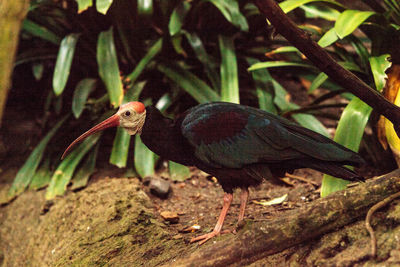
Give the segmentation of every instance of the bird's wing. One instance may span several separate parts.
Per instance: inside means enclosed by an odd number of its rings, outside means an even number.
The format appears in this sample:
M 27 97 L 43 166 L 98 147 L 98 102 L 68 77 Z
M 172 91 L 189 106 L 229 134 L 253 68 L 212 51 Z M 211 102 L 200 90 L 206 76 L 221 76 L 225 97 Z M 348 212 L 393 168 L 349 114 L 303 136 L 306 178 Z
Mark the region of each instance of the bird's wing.
M 328 138 L 304 128 L 278 116 L 254 108 L 228 103 L 211 103 L 198 106 L 189 110 L 182 122 L 181 129 L 183 135 L 191 145 L 197 158 L 210 166 L 215 167 L 241 168 L 245 165 L 255 163 L 277 163 L 288 160 L 308 159 L 313 158 L 320 160 L 327 161 L 352 163 L 362 159 L 355 153 L 339 145 Z

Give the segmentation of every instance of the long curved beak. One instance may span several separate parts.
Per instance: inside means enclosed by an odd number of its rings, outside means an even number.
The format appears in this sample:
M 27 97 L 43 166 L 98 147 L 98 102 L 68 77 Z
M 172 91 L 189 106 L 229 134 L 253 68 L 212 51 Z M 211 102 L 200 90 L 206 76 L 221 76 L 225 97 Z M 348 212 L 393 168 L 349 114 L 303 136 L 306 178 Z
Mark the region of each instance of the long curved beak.
M 72 142 L 67 148 L 64 152 L 61 158 L 61 160 L 63 160 L 67 154 L 71 151 L 74 146 L 82 141 L 89 136 L 95 133 L 111 127 L 116 127 L 120 125 L 120 119 L 118 114 L 114 114 L 114 115 L 103 121 L 90 129 L 84 133 Z

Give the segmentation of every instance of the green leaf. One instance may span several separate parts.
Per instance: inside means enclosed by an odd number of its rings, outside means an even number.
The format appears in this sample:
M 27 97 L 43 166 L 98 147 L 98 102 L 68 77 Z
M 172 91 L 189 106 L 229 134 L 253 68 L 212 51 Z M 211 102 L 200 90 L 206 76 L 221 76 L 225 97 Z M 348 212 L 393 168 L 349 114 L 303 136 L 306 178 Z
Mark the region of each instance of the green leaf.
M 65 121 L 67 119 L 68 115 L 67 115 L 54 126 L 40 142 L 35 148 L 30 155 L 23 165 L 19 170 L 9 191 L 8 194 L 11 197 L 17 196 L 23 192 L 27 187 L 30 183 L 32 178 L 33 177 L 38 166 L 43 156 L 43 153 L 48 143 L 60 127 Z
M 126 167 L 129 152 L 131 136 L 129 135 L 127 131 L 120 127 L 118 127 L 114 140 L 109 162 L 110 163 L 120 168 Z M 137 101 L 140 94 L 143 89 L 146 82 L 142 82 L 137 84 L 130 89 L 128 91 L 124 98 L 123 103 L 125 103 L 133 101 Z
M 93 0 L 74 0 L 77 2 L 78 6 L 78 13 L 81 13 L 93 5 Z
M 315 69 L 315 67 L 311 65 L 303 63 L 294 62 L 280 61 L 269 61 L 265 62 L 259 62 L 254 64 L 248 68 L 248 71 L 252 71 L 265 68 L 280 67 L 303 67 L 313 69 Z
M 47 200 L 53 199 L 57 196 L 63 195 L 66 189 L 77 166 L 85 155 L 96 143 L 101 135 L 101 133 L 97 133 L 93 135 L 88 137 L 61 162 L 55 171 L 52 177 L 48 188 L 45 196 Z
M 327 137 L 330 137 L 329 133 L 326 128 L 315 116 L 308 114 L 295 114 L 291 115 L 294 120 L 302 126 L 309 129 L 321 134 Z
M 268 52 L 267 54 L 270 55 L 282 53 L 299 52 L 300 52 L 296 47 L 292 46 L 282 46 L 280 47 Z
M 113 1 L 114 0 L 96 0 L 96 8 L 98 12 L 104 15 L 106 14 L 111 5 Z
M 334 141 L 356 152 L 358 151 L 364 132 L 365 127 L 367 123 L 372 110 L 372 108 L 363 102 L 358 98 L 354 97 L 347 106 L 344 110 L 341 117 L 335 134 Z M 323 178 L 321 189 L 321 196 L 324 197 L 335 191 L 341 190 L 345 189 L 349 181 L 333 177 L 325 174 Z
M 339 7 L 344 8 L 344 6 L 339 3 L 335 1 L 327 0 L 288 0 L 284 1 L 279 4 L 282 10 L 286 13 L 287 13 L 303 5 L 313 2 L 324 2 L 332 4 Z
M 71 190 L 76 190 L 81 188 L 86 187 L 87 184 L 90 177 L 93 173 L 95 169 L 96 159 L 98 151 L 99 145 L 98 143 L 92 151 L 91 151 L 86 160 L 80 169 L 78 169 L 78 170 L 74 176 L 71 181 L 72 183 Z
M 168 27 L 169 29 L 170 35 L 172 36 L 178 33 L 181 29 L 185 18 L 189 11 L 191 7 L 191 3 L 184 1 L 180 3 L 179 3 L 172 13 L 171 16 Z
M 196 55 L 197 59 L 203 64 L 205 71 L 214 89 L 219 91 L 221 80 L 220 82 L 220 77 L 218 71 L 217 73 L 218 64 L 217 64 L 215 59 L 213 58 L 207 53 L 201 40 L 195 33 L 191 33 L 185 32 L 185 36 L 186 36 L 188 41 Z
M 137 0 L 137 4 L 138 12 L 139 15 L 152 15 L 153 13 L 153 0 Z
M 131 73 L 126 77 L 132 85 L 133 84 L 143 71 L 149 62 L 161 51 L 162 45 L 162 40 L 161 38 L 154 43 L 154 44 L 136 66 L 132 73 Z
M 277 110 L 275 106 L 273 101 L 275 92 L 274 91 L 274 87 L 272 82 L 273 78 L 269 73 L 267 69 L 259 69 L 251 73 L 256 87 L 256 91 L 258 99 L 260 109 L 265 110 L 274 114 L 277 114 Z M 256 64 L 255 63 L 259 62 L 257 59 L 247 58 L 248 65 Z
M 385 72 L 393 64 L 388 60 L 390 59 L 390 55 L 388 54 L 384 54 L 384 55 L 372 57 L 369 58 L 371 69 L 373 75 L 376 88 L 379 92 L 382 92 L 384 85 L 385 85 L 387 76 Z
M 155 158 L 155 154 L 145 146 L 141 140 L 139 135 L 135 135 L 135 149 L 134 160 L 135 168 L 138 174 L 142 177 L 153 175 L 156 161 Z
M 232 24 L 237 27 L 241 30 L 247 32 L 249 28 L 248 25 L 246 18 L 241 13 L 239 9 L 238 0 L 205 0 L 205 2 L 210 2 L 220 10 L 220 11 L 227 20 Z
M 316 119 L 313 115 L 307 114 L 293 114 L 292 116 L 294 120 L 304 127 L 305 127 L 321 134 L 329 138 L 329 134 L 327 130 L 320 121 Z M 285 111 L 289 111 L 294 109 L 298 109 L 299 107 L 298 105 L 287 101 L 287 91 L 277 82 L 274 79 L 272 82 L 275 90 L 275 94 L 274 103 L 278 106 L 280 110 Z
M 335 23 L 334 29 L 335 29 L 337 35 L 342 39 L 353 32 L 356 29 L 366 20 L 371 16 L 377 13 L 370 11 L 349 10 L 345 10 L 338 18 Z
M 98 39 L 97 48 L 97 61 L 99 68 L 99 74 L 103 81 L 106 86 L 108 93 L 111 105 L 114 107 L 118 107 L 121 103 L 123 98 L 123 90 L 122 83 L 120 78 L 118 62 L 114 42 L 113 35 L 113 31 L 112 27 L 107 31 L 101 32 Z
M 72 102 L 72 111 L 75 118 L 79 118 L 84 109 L 87 99 L 89 95 L 93 90 L 95 87 L 96 83 L 96 79 L 87 78 L 82 80 L 77 84 L 77 85 L 74 92 Z
M 359 56 L 361 61 L 361 66 L 363 70 L 367 70 L 369 67 L 369 57 L 370 55 L 368 50 L 360 39 L 353 35 L 352 34 L 349 38 L 351 44 L 354 48 L 356 52 Z
M 332 28 L 326 32 L 320 39 L 317 44 L 324 48 L 332 44 L 338 40 L 339 38 L 334 28 Z
M 32 67 L 32 71 L 36 81 L 38 81 L 42 79 L 43 75 L 44 67 L 43 63 L 34 63 Z
M 315 89 L 319 88 L 328 78 L 328 76 L 323 72 L 322 72 L 317 75 L 317 76 L 313 81 L 308 90 L 308 93 L 312 93 Z
M 221 56 L 221 64 L 220 68 L 221 78 L 221 100 L 227 102 L 240 103 L 239 96 L 239 85 L 238 78 L 237 61 L 235 52 L 234 43 L 232 38 L 220 35 L 219 38 L 219 44 Z
M 342 61 L 340 62 L 336 62 L 344 68 L 351 71 L 356 71 L 361 73 L 363 72 L 358 65 L 352 62 L 346 61 Z
M 305 5 L 301 7 L 305 12 L 306 18 L 321 18 L 330 21 L 336 21 L 340 13 L 337 9 L 334 9 L 326 6 L 316 5 Z
M 29 186 L 29 189 L 34 190 L 38 190 L 48 185 L 50 181 L 51 177 L 50 164 L 50 157 L 47 157 L 44 161 L 41 167 L 35 173 Z
M 22 26 L 22 30 L 27 32 L 32 35 L 48 41 L 52 43 L 57 45 L 61 42 L 61 38 L 55 34 L 47 28 L 40 25 L 26 18 L 23 22 Z
M 59 50 L 56 62 L 53 78 L 53 89 L 56 96 L 58 96 L 62 93 L 64 89 L 68 79 L 75 50 L 76 44 L 78 40 L 79 34 L 68 34 L 62 41 Z
M 183 165 L 176 163 L 172 161 L 169 161 L 168 165 L 169 167 L 170 178 L 174 181 L 183 181 L 189 177 L 190 177 L 190 172 L 189 168 Z
M 220 99 L 219 97 L 207 84 L 192 73 L 186 70 L 175 64 L 163 65 L 165 64 L 159 64 L 158 69 L 162 72 L 169 78 L 177 84 L 196 100 L 200 103 L 204 103 L 216 101 Z

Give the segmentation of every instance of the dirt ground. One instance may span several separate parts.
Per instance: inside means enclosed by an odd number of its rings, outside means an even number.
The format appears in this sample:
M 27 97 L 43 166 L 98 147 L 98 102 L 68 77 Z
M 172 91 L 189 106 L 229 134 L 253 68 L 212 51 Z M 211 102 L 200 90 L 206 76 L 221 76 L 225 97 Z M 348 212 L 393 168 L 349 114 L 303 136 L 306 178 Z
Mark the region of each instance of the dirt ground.
M 168 198 L 163 200 L 150 194 L 148 186 L 136 178 L 113 177 L 109 179 L 110 174 L 121 172 L 115 169 L 99 170 L 86 189 L 75 192 L 69 191 L 66 196 L 56 199 L 51 207 L 45 204 L 44 191 L 27 191 L 9 204 L 0 207 L 0 263 L 4 266 L 172 266 L 175 260 L 184 258 L 199 249 L 199 245 L 188 243 L 191 238 L 202 233 L 212 230 L 220 211 L 223 191 L 214 179 L 192 168 L 192 177 L 182 182 L 172 182 L 172 192 Z M 310 242 L 287 249 L 282 252 L 256 261 L 248 266 L 354 266 L 400 266 L 400 229 L 399 202 L 394 202 L 391 206 L 377 213 L 374 225 L 378 225 L 378 260 L 369 259 L 369 237 L 365 229 L 363 221 L 359 221 Z M 297 208 L 319 197 L 318 187 L 309 182 L 287 179 L 292 185 L 272 185 L 266 182 L 257 188 L 251 189 L 245 219 L 249 221 L 272 220 L 288 210 Z M 231 229 L 235 227 L 239 206 L 239 197 L 235 194 L 233 204 L 223 229 Z M 301 170 L 295 173 L 320 184 L 321 174 L 310 170 Z M 179 214 L 179 223 L 168 223 L 159 214 L 164 211 L 173 211 Z M 279 197 L 288 193 L 288 199 L 277 205 L 265 206 L 257 203 Z M 228 233 L 212 240 L 202 246 L 210 246 L 232 234 Z M 201 226 L 199 231 L 183 231 L 194 224 Z M 2 192 L 7 187 L 3 183 Z

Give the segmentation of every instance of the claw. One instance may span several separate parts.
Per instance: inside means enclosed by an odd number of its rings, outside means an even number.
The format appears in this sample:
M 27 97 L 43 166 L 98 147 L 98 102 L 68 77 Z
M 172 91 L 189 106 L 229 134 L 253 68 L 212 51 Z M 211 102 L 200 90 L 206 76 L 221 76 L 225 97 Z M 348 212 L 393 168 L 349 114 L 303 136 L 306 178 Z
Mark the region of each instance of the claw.
M 191 243 L 195 242 L 200 241 L 199 244 L 200 245 L 204 244 L 205 242 L 214 237 L 220 235 L 220 232 L 215 231 L 211 231 L 213 232 L 206 234 L 192 238 L 190 242 Z

